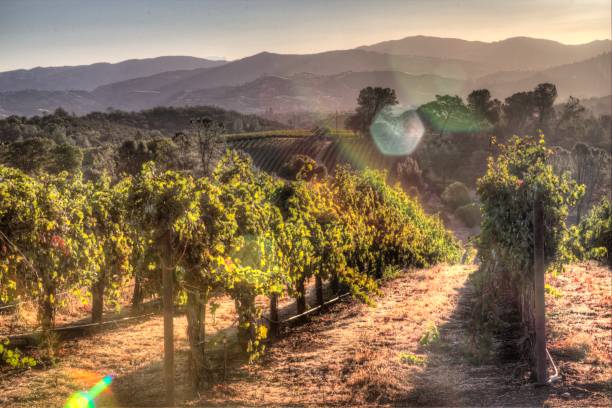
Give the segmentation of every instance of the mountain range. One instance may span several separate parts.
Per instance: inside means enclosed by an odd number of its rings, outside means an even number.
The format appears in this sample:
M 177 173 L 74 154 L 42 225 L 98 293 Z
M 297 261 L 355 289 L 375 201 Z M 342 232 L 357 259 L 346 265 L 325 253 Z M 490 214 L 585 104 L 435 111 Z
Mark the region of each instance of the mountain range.
M 144 76 L 148 76 L 168 71 L 183 70 L 191 70 L 201 68 L 207 68 L 221 65 L 226 61 L 215 61 L 187 56 L 165 56 L 156 58 L 127 60 L 117 63 L 97 63 L 88 65 L 55 67 L 38 67 L 27 70 L 23 69 L 4 72 L 0 72 L 0 91 L 39 90 L 92 90 L 99 86 Z
M 580 45 L 567 45 L 552 41 L 520 37 L 490 43 L 443 38 L 417 36 L 352 49 L 301 55 L 278 54 L 265 52 L 230 62 L 207 60 L 189 57 L 163 57 L 146 60 L 132 60 L 114 64 L 96 64 L 76 67 L 40 68 L 0 73 L 0 115 L 16 114 L 33 115 L 59 107 L 79 114 L 111 107 L 124 110 L 137 110 L 158 106 L 213 105 L 250 113 L 262 113 L 270 109 L 277 112 L 350 110 L 354 108 L 359 90 L 366 86 L 383 86 L 395 89 L 402 104 L 416 105 L 429 101 L 437 94 L 454 94 L 465 96 L 473 89 L 487 87 L 495 97 L 502 99 L 517 91 L 528 90 L 542 82 L 554 82 L 557 86 L 560 100 L 572 96 L 583 98 L 600 98 L 611 94 L 611 40 L 596 41 Z

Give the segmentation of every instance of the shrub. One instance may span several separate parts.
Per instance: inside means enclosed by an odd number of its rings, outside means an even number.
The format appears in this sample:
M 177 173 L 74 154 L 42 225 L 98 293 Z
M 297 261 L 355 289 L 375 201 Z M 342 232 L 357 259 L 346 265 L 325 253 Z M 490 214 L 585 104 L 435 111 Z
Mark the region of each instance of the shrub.
M 582 258 L 603 260 L 607 258 L 608 265 L 612 266 L 612 204 L 608 198 L 604 197 L 599 204 L 594 207 L 586 218 L 582 220 L 578 227 L 579 239 L 579 248 L 576 254 Z
M 395 167 L 395 171 L 398 179 L 402 185 L 405 189 L 414 188 L 418 190 L 422 190 L 424 185 L 423 186 L 422 172 L 417 161 L 413 158 L 407 156 L 405 159 L 397 163 Z
M 324 166 L 320 165 L 312 158 L 306 155 L 296 154 L 291 157 L 281 168 L 279 172 L 279 176 L 291 180 L 301 180 L 310 181 L 314 179 L 323 180 L 327 175 L 327 170 Z
M 453 210 L 470 203 L 472 201 L 470 195 L 468 188 L 464 184 L 460 182 L 453 182 L 445 188 L 443 192 L 441 197 L 443 202 L 451 208 L 454 209 Z
M 461 220 L 467 227 L 472 228 L 479 224 L 480 224 L 482 218 L 480 208 L 478 204 L 474 203 L 470 203 L 465 205 L 458 208 L 455 212 L 455 216 Z

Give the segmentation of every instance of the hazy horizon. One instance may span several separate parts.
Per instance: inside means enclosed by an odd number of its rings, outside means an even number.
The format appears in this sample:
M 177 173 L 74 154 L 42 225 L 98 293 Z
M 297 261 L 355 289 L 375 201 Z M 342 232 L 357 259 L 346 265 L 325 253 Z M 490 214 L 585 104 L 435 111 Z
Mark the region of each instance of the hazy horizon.
M 531 2 L 523 0 L 501 4 L 478 0 L 456 1 L 449 0 L 396 2 L 387 0 L 376 3 L 340 0 L 328 2 L 230 1 L 225 2 L 189 1 L 167 3 L 158 1 L 92 1 L 85 4 L 72 0 L 63 0 L 52 3 L 37 1 L 5 1 L 0 4 L 0 50 L 4 58 L 0 62 L 0 71 L 39 67 L 81 65 L 103 62 L 115 63 L 123 60 L 185 55 L 203 58 L 234 60 L 265 51 L 284 54 L 307 54 L 355 47 L 418 35 L 490 42 L 516 37 L 529 37 L 555 41 L 565 44 L 581 44 L 610 38 L 610 1 L 591 0 L 578 3 L 572 0 Z

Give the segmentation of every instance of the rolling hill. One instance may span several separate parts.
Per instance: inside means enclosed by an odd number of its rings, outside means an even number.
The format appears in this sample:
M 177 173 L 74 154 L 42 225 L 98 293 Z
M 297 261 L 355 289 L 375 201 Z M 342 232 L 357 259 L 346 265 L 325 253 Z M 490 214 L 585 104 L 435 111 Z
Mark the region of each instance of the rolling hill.
M 262 113 L 270 108 L 277 113 L 304 111 L 319 111 L 323 112 L 353 110 L 360 89 L 371 85 L 394 88 L 402 104 L 417 105 L 430 101 L 437 93 L 463 93 L 465 81 L 433 75 L 412 75 L 395 71 L 371 71 L 369 72 L 348 72 L 330 75 L 297 74 L 289 77 L 271 76 L 262 77 L 242 85 L 231 87 L 219 87 L 175 94 L 170 98 L 164 100 L 163 104 L 181 106 L 213 105 L 248 113 Z
M 345 72 L 390 71 L 398 71 L 415 75 L 432 74 L 452 78 L 465 79 L 479 76 L 493 71 L 484 65 L 466 61 L 414 56 L 397 56 L 361 50 L 346 50 L 304 55 L 287 55 L 264 52 L 214 68 L 168 73 L 111 84 L 97 88 L 92 94 L 106 105 L 124 109 L 134 109 L 155 106 L 179 95 L 197 90 L 227 86 L 236 86 L 250 82 L 264 76 L 289 76 L 302 73 L 308 73 L 318 75 L 333 75 Z
M 602 97 L 610 94 L 612 83 L 611 75 L 612 67 L 612 56 L 610 52 L 586 60 L 570 64 L 562 65 L 539 71 L 526 71 L 502 72 L 484 77 L 470 82 L 469 86 L 474 88 L 478 87 L 487 88 L 498 97 L 504 97 L 520 90 L 526 90 L 534 88 L 538 83 L 549 82 L 556 85 L 560 99 L 565 99 L 571 96 L 582 98 Z
M 608 40 L 597 40 L 585 44 L 569 45 L 553 41 L 526 37 L 516 37 L 494 42 L 470 41 L 452 38 L 445 38 L 422 36 L 413 36 L 398 40 L 387 41 L 367 46 L 360 47 L 360 49 L 390 54 L 427 56 L 437 58 L 449 58 L 465 60 L 494 66 L 501 70 L 513 70 L 526 69 L 539 70 L 551 67 L 581 61 L 611 51 L 612 41 Z
M 92 90 L 99 86 L 111 83 L 168 71 L 204 68 L 222 65 L 225 61 L 216 61 L 186 56 L 164 56 L 155 58 L 126 60 L 118 63 L 98 63 L 89 65 L 56 67 L 39 67 L 27 70 L 19 70 L 0 72 L 0 91 L 41 90 Z
M 352 49 L 300 55 L 264 52 L 226 63 L 189 57 L 163 57 L 147 60 L 133 60 L 115 64 L 96 64 L 78 67 L 40 68 L 0 73 L 0 116 L 15 114 L 31 116 L 60 107 L 79 114 L 110 107 L 130 111 L 162 106 L 211 105 L 251 113 L 261 113 L 270 108 L 278 112 L 353 110 L 359 90 L 366 86 L 383 86 L 395 89 L 402 104 L 418 105 L 433 99 L 436 94 L 453 94 L 465 96 L 473 89 L 489 88 L 495 97 L 502 99 L 516 92 L 532 89 L 537 83 L 552 82 L 557 85 L 560 101 L 571 95 L 584 99 L 609 95 L 611 86 L 610 41 L 606 40 L 579 45 L 566 45 L 552 41 L 519 37 L 491 43 L 418 36 Z

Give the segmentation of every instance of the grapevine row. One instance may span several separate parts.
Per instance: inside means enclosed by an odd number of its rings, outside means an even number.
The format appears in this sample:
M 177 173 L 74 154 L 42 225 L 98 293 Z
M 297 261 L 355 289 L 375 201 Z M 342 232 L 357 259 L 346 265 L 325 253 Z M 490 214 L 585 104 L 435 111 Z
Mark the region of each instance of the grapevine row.
M 377 290 L 376 280 L 390 267 L 422 267 L 444 261 L 456 261 L 459 255 L 459 246 L 438 218 L 426 215 L 418 203 L 385 181 L 385 173 L 369 170 L 356 172 L 344 167 L 337 168 L 334 177 L 307 180 L 298 173 L 297 181 L 285 181 L 255 169 L 249 157 L 229 150 L 218 164 L 210 177 L 196 178 L 184 173 L 160 170 L 152 163 L 146 164 L 138 175 L 124 178 L 113 184 L 106 176 L 95 182 L 85 182 L 80 175 L 45 175 L 34 178 L 14 169 L 0 166 L 0 301 L 33 300 L 38 306 L 39 320 L 44 332 L 53 328 L 58 294 L 86 286 L 91 288 L 93 322 L 101 320 L 104 301 L 114 301 L 130 280 L 137 282 L 135 291 L 160 293 L 162 271 L 171 271 L 177 294 L 185 300 L 192 376 L 197 386 L 207 382 L 204 329 L 206 307 L 223 294 L 232 298 L 236 307 L 241 345 L 255 358 L 262 352 L 267 330 L 255 301 L 256 296 L 269 296 L 273 305 L 280 295 L 295 297 L 299 313 L 305 311 L 304 282 L 314 276 L 319 291 L 324 280 L 343 285 L 356 297 L 368 302 Z

